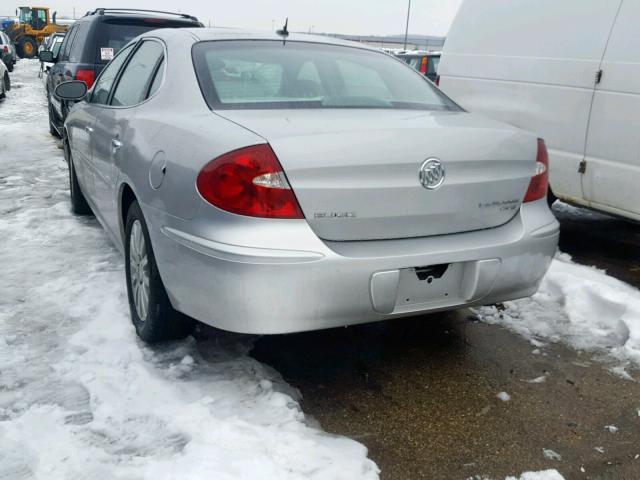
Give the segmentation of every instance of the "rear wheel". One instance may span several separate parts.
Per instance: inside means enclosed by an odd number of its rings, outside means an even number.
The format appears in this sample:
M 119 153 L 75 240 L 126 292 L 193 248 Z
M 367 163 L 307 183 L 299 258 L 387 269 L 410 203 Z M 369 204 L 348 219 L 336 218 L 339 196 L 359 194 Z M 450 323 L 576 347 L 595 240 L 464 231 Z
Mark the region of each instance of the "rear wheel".
M 126 219 L 125 230 L 125 268 L 128 297 L 132 320 L 139 338 L 148 343 L 184 338 L 193 331 L 194 321 L 173 309 L 162 281 L 158 270 L 150 240 L 146 223 L 138 203 L 134 201 L 129 208 Z
M 29 37 L 25 37 L 20 40 L 19 46 L 20 44 L 20 49 L 22 53 L 21 56 L 24 58 L 32 58 L 36 55 L 37 51 L 37 43 L 33 38 Z
M 71 209 L 73 214 L 80 215 L 90 215 L 92 212 L 80 188 L 74 166 L 74 163 L 69 152 L 69 170 L 70 192 Z
M 13 72 L 15 62 L 13 61 L 11 61 L 6 64 L 8 65 L 6 65 L 9 72 Z

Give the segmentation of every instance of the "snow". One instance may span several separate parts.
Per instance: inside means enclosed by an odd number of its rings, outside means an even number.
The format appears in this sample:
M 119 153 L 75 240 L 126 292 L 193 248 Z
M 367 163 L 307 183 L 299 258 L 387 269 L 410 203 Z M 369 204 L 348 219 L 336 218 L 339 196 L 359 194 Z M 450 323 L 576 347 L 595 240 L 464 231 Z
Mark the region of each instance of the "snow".
M 505 303 L 504 312 L 493 306 L 479 308 L 475 311 L 483 321 L 504 326 L 531 340 L 534 346 L 540 347 L 540 341 L 563 342 L 576 349 L 606 354 L 607 358 L 617 361 L 613 371 L 624 376 L 628 367 L 640 368 L 640 290 L 607 275 L 604 271 L 592 267 L 575 264 L 568 255 L 559 253 L 554 260 L 538 291 L 533 297 Z
M 21 60 L 12 76 L 13 89 L 0 107 L 0 236 L 2 243 L 0 254 L 0 447 L 0 480 L 28 479 L 207 479 L 378 479 L 378 470 L 364 446 L 347 438 L 330 435 L 311 425 L 299 407 L 299 395 L 273 370 L 248 356 L 252 341 L 232 336 L 197 342 L 193 339 L 152 348 L 138 342 L 129 319 L 122 260 L 94 219 L 73 217 L 69 212 L 67 168 L 56 142 L 48 133 L 46 102 L 41 83 L 37 78 L 38 62 Z
M 507 402 L 511 400 L 511 396 L 506 392 L 501 392 L 497 394 L 497 398 L 502 401 L 505 402 Z
M 547 471 L 533 472 L 527 472 L 522 474 L 519 478 L 513 477 L 508 477 L 504 480 L 564 480 L 564 477 L 560 473 L 555 470 L 545 470 Z
M 0 235 L 3 241 L 0 256 L 0 418 L 0 480 L 36 478 L 61 479 L 135 478 L 140 479 L 378 479 L 378 469 L 361 443 L 321 431 L 301 412 L 299 394 L 274 370 L 250 358 L 251 339 L 232 336 L 197 342 L 192 339 L 152 348 L 139 343 L 129 320 L 122 260 L 94 219 L 74 217 L 69 213 L 67 168 L 56 141 L 48 134 L 46 104 L 41 82 L 37 78 L 38 62 L 22 60 L 12 76 L 13 89 L 0 107 Z M 503 325 L 528 338 L 539 355 L 548 342 L 563 342 L 577 349 L 604 353 L 618 361 L 617 372 L 640 365 L 640 292 L 594 268 L 574 264 L 568 256 L 559 253 L 534 297 L 506 303 L 504 310 L 486 306 L 477 311 L 485 322 Z M 522 473 L 519 480 L 557 480 L 563 478 L 556 470 Z M 561 461 L 560 454 L 545 448 L 544 458 Z M 543 383 L 548 374 L 524 382 Z M 510 401 L 509 393 L 499 392 L 499 400 Z
M 540 384 L 546 382 L 546 380 L 548 375 L 547 374 L 528 380 L 526 380 L 527 383 L 536 384 Z
M 543 455 L 545 459 L 552 460 L 560 461 L 562 460 L 562 456 L 558 453 L 553 450 L 549 449 L 543 449 Z

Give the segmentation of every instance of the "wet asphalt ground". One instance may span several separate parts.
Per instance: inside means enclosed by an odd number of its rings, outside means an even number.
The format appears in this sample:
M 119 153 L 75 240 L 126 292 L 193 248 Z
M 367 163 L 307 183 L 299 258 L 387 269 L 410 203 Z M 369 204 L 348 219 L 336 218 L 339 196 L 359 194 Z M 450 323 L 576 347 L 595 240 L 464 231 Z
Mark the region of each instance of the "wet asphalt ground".
M 606 364 L 589 354 L 550 344 L 539 353 L 528 341 L 498 326 L 479 323 L 469 310 L 321 332 L 260 338 L 252 356 L 276 368 L 290 385 L 301 390 L 303 411 L 317 420 L 326 431 L 355 438 L 368 447 L 370 457 L 379 464 L 382 480 L 500 478 L 528 471 L 555 468 L 567 479 L 640 479 L 640 382 L 622 379 L 610 373 Z M 554 208 L 562 226 L 560 248 L 578 262 L 606 269 L 611 275 L 640 288 L 640 225 L 580 209 Z M 496 395 L 505 390 L 512 398 L 507 402 L 500 401 Z M 542 383 L 530 383 L 530 379 L 545 377 Z M 605 427 L 612 425 L 619 429 L 614 433 Z

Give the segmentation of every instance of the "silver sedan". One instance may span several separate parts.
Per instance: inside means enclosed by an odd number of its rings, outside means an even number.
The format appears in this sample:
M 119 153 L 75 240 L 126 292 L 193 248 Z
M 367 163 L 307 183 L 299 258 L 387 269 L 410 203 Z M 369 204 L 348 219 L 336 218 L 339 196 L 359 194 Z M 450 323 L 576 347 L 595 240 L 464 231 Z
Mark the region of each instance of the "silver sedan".
M 187 335 L 194 319 L 230 331 L 259 334 L 284 333 L 328 328 L 510 300 L 534 294 L 557 248 L 558 224 L 547 206 L 548 157 L 544 142 L 530 134 L 464 111 L 417 72 L 387 54 L 359 45 L 321 37 L 208 29 L 154 31 L 137 38 L 121 50 L 99 76 L 89 93 L 82 82 L 61 83 L 54 94 L 64 101 L 77 101 L 65 123 L 63 139 L 69 167 L 72 211 L 82 215 L 93 212 L 126 259 L 126 279 L 133 322 L 141 339 L 151 342 Z

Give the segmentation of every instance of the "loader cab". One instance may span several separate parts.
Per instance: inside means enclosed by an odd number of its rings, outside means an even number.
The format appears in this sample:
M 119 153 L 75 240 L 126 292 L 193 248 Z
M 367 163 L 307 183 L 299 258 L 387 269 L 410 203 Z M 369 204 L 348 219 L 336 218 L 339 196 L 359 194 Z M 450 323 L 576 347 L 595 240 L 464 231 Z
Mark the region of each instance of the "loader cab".
M 30 25 L 33 30 L 43 30 L 49 23 L 49 9 L 42 7 L 19 7 L 19 17 L 20 23 Z

